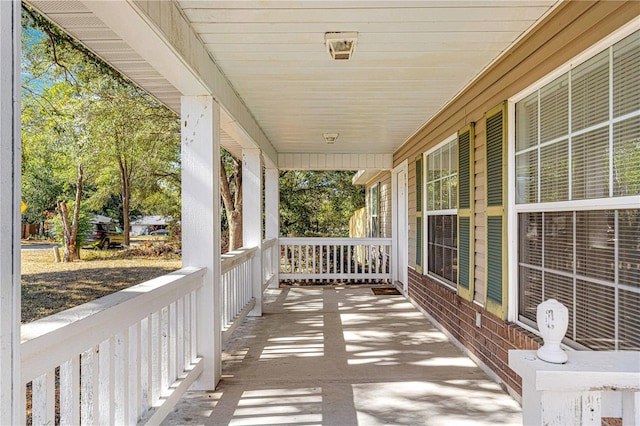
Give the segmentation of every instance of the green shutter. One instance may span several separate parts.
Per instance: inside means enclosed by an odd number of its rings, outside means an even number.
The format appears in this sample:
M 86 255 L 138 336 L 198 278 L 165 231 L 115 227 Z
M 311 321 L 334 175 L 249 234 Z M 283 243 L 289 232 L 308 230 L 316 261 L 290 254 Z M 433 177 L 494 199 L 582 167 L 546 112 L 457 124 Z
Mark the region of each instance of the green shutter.
M 415 162 L 416 174 L 416 251 L 416 260 L 415 258 L 416 270 L 418 273 L 422 273 L 423 269 L 423 183 L 424 179 L 423 166 L 423 156 L 421 155 L 416 158 Z
M 503 235 L 502 230 L 502 217 L 491 216 L 487 220 L 487 281 L 492 284 L 487 286 L 487 299 L 500 305 L 502 304 L 502 291 L 503 273 L 502 266 L 503 254 L 502 239 Z
M 491 172 L 487 174 L 487 206 L 503 206 L 503 138 L 503 114 L 500 110 L 498 113 L 486 119 L 486 127 L 487 141 L 486 145 L 487 153 L 487 170 Z
M 457 290 L 459 295 L 469 301 L 473 300 L 474 294 L 474 267 L 475 263 L 474 230 L 474 207 L 475 203 L 474 196 L 475 189 L 474 145 L 475 127 L 473 122 L 458 132 L 458 212 L 458 255 Z
M 420 273 L 422 272 L 423 246 L 423 217 L 416 217 L 416 271 Z
M 507 264 L 506 225 L 505 207 L 507 196 L 506 167 L 507 125 L 506 120 L 507 104 L 504 102 L 485 114 L 486 126 L 486 196 L 487 203 L 486 214 L 486 247 L 485 306 L 487 310 L 501 318 L 506 320 L 507 308 Z
M 422 213 L 423 185 L 423 180 L 424 176 L 423 171 L 423 160 L 422 156 L 416 157 L 416 211 Z
M 458 135 L 458 163 L 459 199 L 459 209 L 469 209 L 472 203 L 470 195 L 471 191 L 471 182 L 472 178 L 470 172 L 471 169 L 470 158 L 472 154 L 472 150 L 470 144 L 471 137 L 469 129 Z
M 466 217 L 459 217 L 458 218 L 458 282 L 459 292 L 466 290 L 468 293 L 471 286 L 470 279 L 470 218 Z

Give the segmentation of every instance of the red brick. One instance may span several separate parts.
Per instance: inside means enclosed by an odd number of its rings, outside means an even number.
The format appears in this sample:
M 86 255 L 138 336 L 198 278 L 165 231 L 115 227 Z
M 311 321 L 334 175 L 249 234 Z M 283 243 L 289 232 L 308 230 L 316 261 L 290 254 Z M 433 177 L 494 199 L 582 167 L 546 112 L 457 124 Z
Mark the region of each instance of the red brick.
M 512 378 L 510 379 L 516 380 L 520 377 L 519 375 L 509 368 L 507 371 L 508 375 Z
M 497 349 L 497 354 L 501 362 L 505 364 L 508 364 L 508 352 L 501 348 Z
M 493 336 L 489 329 L 485 327 L 483 327 L 480 331 L 487 339 L 491 340 Z
M 521 385 L 519 383 L 512 381 L 514 380 L 509 380 L 508 385 L 509 383 L 509 387 L 519 394 L 521 395 L 522 393 Z
M 502 346 L 504 349 L 508 351 L 509 350 L 514 349 L 513 345 L 507 340 L 502 340 Z
M 411 298 L 437 321 L 445 327 L 452 336 L 458 340 L 473 354 L 497 374 L 508 385 L 515 390 L 520 388 L 519 379 L 515 373 L 508 368 L 508 350 L 528 345 L 533 347 L 537 344 L 525 330 L 511 323 L 507 323 L 487 312 L 483 308 L 460 297 L 452 290 L 410 270 L 409 275 L 409 294 Z M 482 328 L 476 327 L 476 315 L 479 311 L 482 317 Z

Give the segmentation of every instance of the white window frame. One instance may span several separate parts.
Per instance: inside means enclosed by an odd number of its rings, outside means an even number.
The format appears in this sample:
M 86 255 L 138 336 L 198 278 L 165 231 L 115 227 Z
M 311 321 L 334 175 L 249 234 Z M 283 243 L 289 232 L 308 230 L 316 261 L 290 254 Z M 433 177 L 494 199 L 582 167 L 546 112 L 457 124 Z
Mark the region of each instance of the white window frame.
M 423 153 L 422 159 L 423 163 L 423 204 L 422 208 L 423 222 L 423 246 L 422 255 L 423 275 L 427 276 L 433 280 L 457 292 L 457 283 L 451 283 L 435 275 L 429 273 L 428 254 L 428 220 L 429 216 L 428 203 L 427 166 L 428 162 L 427 157 L 442 147 L 456 140 L 456 162 L 457 160 L 457 141 L 458 137 L 457 133 L 455 133 Z M 458 213 L 457 205 L 455 209 L 438 210 L 438 215 L 457 215 Z
M 380 229 L 380 182 L 376 182 L 376 183 L 370 186 L 368 192 L 369 221 L 368 226 L 371 229 L 368 229 L 368 237 L 373 238 L 379 238 L 382 233 Z M 374 235 L 373 231 L 373 227 L 374 217 L 377 221 L 376 234 L 378 235 Z M 373 201 L 374 195 L 377 199 L 376 201 L 377 207 L 374 215 L 374 205 Z
M 609 210 L 637 209 L 640 204 L 640 195 L 636 196 L 611 197 L 597 200 L 592 199 L 530 204 L 516 204 L 516 195 L 516 103 L 573 69 L 640 29 L 640 21 L 636 20 L 620 28 L 524 90 L 508 99 L 508 145 L 507 150 L 508 172 L 508 214 L 507 218 L 509 257 L 508 266 L 509 297 L 508 304 L 508 321 L 513 322 L 538 335 L 539 331 L 518 319 L 519 300 L 518 265 L 518 249 L 519 245 L 518 224 L 518 214 L 525 212 L 555 212 L 564 211 Z

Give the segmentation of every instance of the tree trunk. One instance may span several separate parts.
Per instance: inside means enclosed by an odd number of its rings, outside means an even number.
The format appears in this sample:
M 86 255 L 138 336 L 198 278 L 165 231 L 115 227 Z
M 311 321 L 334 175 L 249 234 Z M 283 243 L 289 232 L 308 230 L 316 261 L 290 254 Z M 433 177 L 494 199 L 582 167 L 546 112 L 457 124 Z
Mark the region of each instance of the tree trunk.
M 73 262 L 77 256 L 79 260 L 79 255 L 80 247 L 76 247 L 77 234 L 78 230 L 80 208 L 82 195 L 83 183 L 83 169 L 82 165 L 78 165 L 77 185 L 76 190 L 75 204 L 73 213 L 72 222 L 69 221 L 68 210 L 66 203 L 63 201 L 58 202 L 56 209 L 61 218 L 63 230 L 63 239 L 65 247 L 63 257 L 63 262 Z
M 65 201 L 58 201 L 56 209 L 61 218 L 62 224 L 63 239 L 64 245 L 63 262 L 73 262 L 75 253 L 75 241 L 71 240 L 71 226 L 69 222 L 68 214 L 68 210 Z
M 74 208 L 73 217 L 72 227 L 71 232 L 71 241 L 73 241 L 74 250 L 74 254 L 75 258 L 80 259 L 80 247 L 76 245 L 80 211 L 82 195 L 83 187 L 83 166 L 78 164 L 78 169 L 75 204 Z
M 123 227 L 124 245 L 129 247 L 130 243 L 130 234 L 129 236 L 130 220 L 129 214 L 130 208 L 130 188 L 128 184 L 127 186 L 125 195 L 123 198 Z
M 229 232 L 229 251 L 242 247 L 243 243 L 242 208 L 242 169 L 241 162 L 234 158 L 233 161 L 235 170 L 231 177 L 228 177 L 221 157 L 220 172 L 220 188 L 223 204 L 227 214 L 227 220 Z M 234 182 L 233 192 L 231 182 L 232 178 Z
M 237 212 L 239 211 L 235 210 L 231 212 L 227 212 L 229 232 L 229 252 L 239 248 L 243 246 L 243 235 L 242 212 Z
M 130 246 L 130 237 L 129 233 L 130 221 L 129 215 L 130 209 L 130 191 L 131 189 L 130 184 L 129 171 L 126 165 L 120 157 L 118 160 L 119 164 L 121 183 L 121 194 L 123 214 L 123 228 L 124 246 Z

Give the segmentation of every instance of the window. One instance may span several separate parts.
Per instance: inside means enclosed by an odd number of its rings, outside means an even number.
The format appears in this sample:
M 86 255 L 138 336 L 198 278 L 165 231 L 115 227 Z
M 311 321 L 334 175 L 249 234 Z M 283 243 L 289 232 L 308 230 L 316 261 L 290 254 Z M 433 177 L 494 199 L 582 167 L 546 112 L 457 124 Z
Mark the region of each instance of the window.
M 370 216 L 369 233 L 369 237 L 374 238 L 380 237 L 380 230 L 379 215 L 380 207 L 379 203 L 380 193 L 380 185 L 376 184 L 371 187 L 369 191 L 369 207 L 370 211 L 369 218 Z
M 424 162 L 426 166 L 426 209 L 424 213 L 426 217 L 427 250 L 427 274 L 438 278 L 454 288 L 457 281 L 457 171 L 457 138 L 454 137 L 432 151 L 426 154 Z
M 570 322 L 567 337 L 575 346 L 599 350 L 640 350 L 640 207 L 640 33 L 636 31 L 516 103 L 516 139 L 515 143 L 516 207 L 518 214 L 518 319 L 535 327 L 537 304 L 554 297 L 569 308 Z

